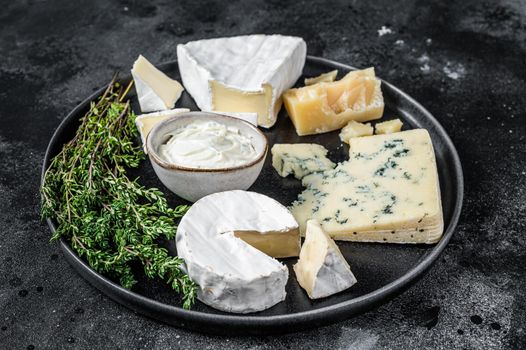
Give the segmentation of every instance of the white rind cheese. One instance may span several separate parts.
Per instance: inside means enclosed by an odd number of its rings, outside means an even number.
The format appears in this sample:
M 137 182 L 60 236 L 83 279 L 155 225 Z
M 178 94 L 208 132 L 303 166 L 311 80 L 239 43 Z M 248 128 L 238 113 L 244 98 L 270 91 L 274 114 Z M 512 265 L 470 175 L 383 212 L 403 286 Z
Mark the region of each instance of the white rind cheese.
M 306 45 L 303 39 L 298 37 L 275 35 L 248 35 L 232 37 L 209 39 L 190 42 L 186 44 L 177 46 L 178 63 L 183 83 L 202 111 L 258 112 L 258 124 L 265 127 L 271 127 L 275 123 L 281 104 L 281 94 L 292 86 L 301 75 L 306 57 Z
M 131 71 L 134 81 L 140 106 L 142 112 L 149 112 L 165 110 L 173 108 L 184 90 L 181 84 L 175 80 L 171 79 L 153 65 L 141 55 L 135 61 Z
M 354 285 L 357 281 L 351 270 L 349 265 L 335 243 L 323 230 L 318 222 L 314 220 L 308 220 L 306 227 L 306 234 L 305 241 L 301 249 L 299 261 L 294 267 L 298 283 L 303 287 L 311 299 L 323 298 L 340 292 Z
M 291 211 L 300 225 L 301 233 L 305 232 L 305 225 L 308 219 L 317 219 L 329 235 L 336 240 L 403 243 L 436 243 L 442 235 L 443 222 L 439 184 L 433 147 L 428 132 L 422 128 L 397 133 L 350 139 L 350 160 L 337 165 L 335 169 L 309 175 L 303 178 L 302 183 L 306 188 L 292 205 Z
M 188 108 L 178 108 L 169 110 L 144 114 L 140 115 L 136 117 L 135 122 L 137 128 L 140 134 L 144 152 L 147 154 L 146 139 L 153 127 L 159 123 L 173 116 L 190 111 Z
M 272 158 L 272 164 L 280 176 L 285 177 L 292 174 L 298 179 L 300 179 L 309 174 L 334 168 L 336 164 L 329 160 L 326 156 L 328 152 L 324 147 L 318 144 L 276 144 L 271 148 Z
M 236 190 L 217 193 L 204 197 L 196 202 L 183 217 L 178 227 L 176 241 L 178 255 L 184 259 L 189 277 L 200 286 L 198 299 L 210 306 L 223 311 L 238 313 L 246 313 L 264 310 L 285 299 L 285 287 L 288 277 L 288 268 L 278 261 L 246 243 L 235 235 L 236 232 L 258 232 L 262 235 L 268 235 L 268 240 L 272 240 L 273 236 L 288 232 L 298 231 L 298 226 L 294 218 L 286 208 L 271 198 L 254 192 Z

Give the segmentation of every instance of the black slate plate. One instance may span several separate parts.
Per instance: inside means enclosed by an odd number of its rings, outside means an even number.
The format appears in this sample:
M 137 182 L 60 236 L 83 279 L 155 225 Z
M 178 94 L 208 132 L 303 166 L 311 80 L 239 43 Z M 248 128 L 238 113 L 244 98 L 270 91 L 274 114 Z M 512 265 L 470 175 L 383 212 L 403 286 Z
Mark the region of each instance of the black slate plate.
M 247 315 L 227 314 L 208 307 L 198 301 L 191 311 L 182 309 L 179 297 L 160 281 L 146 279 L 139 266 L 135 269 L 139 282 L 133 290 L 126 290 L 113 281 L 93 271 L 86 262 L 77 256 L 66 241 L 61 240 L 60 245 L 68 262 L 89 282 L 114 300 L 140 313 L 175 326 L 216 334 L 259 334 L 284 333 L 322 326 L 342 320 L 367 310 L 397 295 L 423 274 L 437 258 L 451 237 L 457 224 L 461 209 L 463 196 L 463 178 L 461 165 L 455 148 L 444 129 L 424 107 L 394 86 L 383 81 L 382 88 L 386 105 L 383 120 L 399 117 L 404 121 L 404 129 L 425 128 L 430 132 L 436 154 L 441 190 L 445 224 L 445 233 L 437 245 L 405 245 L 338 242 L 342 252 L 348 260 L 357 279 L 358 283 L 346 291 L 322 300 L 311 301 L 297 283 L 291 268 L 297 259 L 283 259 L 290 271 L 286 300 L 265 311 Z M 271 146 L 275 143 L 287 143 L 310 142 L 322 144 L 330 151 L 329 156 L 333 161 L 343 161 L 348 155 L 348 147 L 341 145 L 337 131 L 325 134 L 301 137 L 297 136 L 291 122 L 282 108 L 277 124 L 269 130 L 263 129 Z M 250 190 L 268 195 L 288 206 L 303 189 L 297 179 L 279 177 L 271 165 L 268 156 L 263 171 Z M 74 134 L 78 126 L 78 120 L 89 108 L 89 103 L 102 93 L 103 87 L 80 104 L 65 118 L 52 137 L 45 156 L 43 169 L 47 169 L 51 159 Z M 309 77 L 338 68 L 340 78 L 353 67 L 320 58 L 308 57 L 304 70 L 304 76 Z M 156 177 L 149 163 L 145 161 L 134 173 L 141 176 L 141 181 L 144 185 L 158 187 L 166 193 L 169 202 L 174 205 L 184 202 L 166 189 Z M 177 61 L 159 66 L 169 76 L 180 80 Z M 191 97 L 185 92 L 175 107 L 187 107 L 193 110 L 198 110 Z M 139 110 L 134 91 L 130 95 L 135 112 Z M 163 242 L 166 247 L 175 255 L 175 243 Z M 56 230 L 53 221 L 48 220 L 51 231 Z

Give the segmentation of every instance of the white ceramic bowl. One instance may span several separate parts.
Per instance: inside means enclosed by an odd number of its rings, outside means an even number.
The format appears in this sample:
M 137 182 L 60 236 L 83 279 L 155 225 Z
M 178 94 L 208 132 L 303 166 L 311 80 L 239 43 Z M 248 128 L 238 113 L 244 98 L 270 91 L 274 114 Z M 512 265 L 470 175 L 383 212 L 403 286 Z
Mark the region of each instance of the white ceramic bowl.
M 264 134 L 255 126 L 243 120 L 227 116 L 203 112 L 188 112 L 179 114 L 163 121 L 154 127 L 149 134 L 146 141 L 149 158 L 153 168 L 162 183 L 173 192 L 184 199 L 194 202 L 209 194 L 230 190 L 246 190 L 253 184 L 261 172 L 268 150 L 268 143 Z M 160 145 L 166 142 L 169 133 L 197 120 L 212 120 L 228 126 L 233 126 L 239 129 L 242 134 L 250 138 L 258 155 L 254 160 L 242 165 L 234 167 L 206 169 L 202 168 L 191 168 L 167 162 L 157 152 Z

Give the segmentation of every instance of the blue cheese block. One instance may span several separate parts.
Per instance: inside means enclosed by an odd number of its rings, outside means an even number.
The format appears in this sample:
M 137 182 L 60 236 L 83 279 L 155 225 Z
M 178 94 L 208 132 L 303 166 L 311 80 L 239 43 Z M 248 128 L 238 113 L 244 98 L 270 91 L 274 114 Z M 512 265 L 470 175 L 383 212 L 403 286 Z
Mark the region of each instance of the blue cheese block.
M 276 144 L 271 148 L 272 158 L 272 164 L 280 176 L 285 177 L 289 175 L 293 175 L 298 179 L 302 179 L 303 177 L 312 173 L 323 171 L 334 168 L 335 164 L 326 157 L 328 151 L 322 146 L 318 144 Z
M 350 156 L 348 161 L 338 164 L 336 168 L 305 176 L 302 181 L 305 189 L 291 206 L 291 211 L 300 225 L 300 231 L 304 233 L 307 220 L 316 219 L 330 236 L 337 240 L 402 243 L 435 243 L 441 238 L 443 230 L 443 221 L 439 183 L 433 147 L 428 132 L 422 128 L 397 133 L 350 139 Z

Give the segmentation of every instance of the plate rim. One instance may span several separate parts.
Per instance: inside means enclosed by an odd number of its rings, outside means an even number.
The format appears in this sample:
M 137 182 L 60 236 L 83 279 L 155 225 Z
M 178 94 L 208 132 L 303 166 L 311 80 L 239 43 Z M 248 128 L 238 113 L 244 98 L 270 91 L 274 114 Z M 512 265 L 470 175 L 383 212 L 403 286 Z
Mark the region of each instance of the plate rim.
M 455 180 L 457 192 L 453 202 L 454 206 L 449 224 L 445 229 L 441 239 L 426 256 L 403 275 L 383 286 L 366 294 L 335 304 L 311 310 L 279 315 L 257 316 L 250 314 L 215 314 L 193 310 L 186 310 L 179 306 L 163 303 L 126 289 L 95 271 L 77 255 L 63 238 L 60 239 L 60 246 L 69 264 L 94 287 L 115 301 L 142 314 L 169 324 L 206 333 L 221 334 L 268 334 L 287 333 L 327 325 L 349 318 L 388 300 L 414 283 L 437 259 L 451 238 L 458 224 L 463 204 L 464 188 L 463 171 L 458 153 L 451 139 L 443 127 L 428 110 L 412 97 L 395 86 L 381 79 L 382 83 L 419 109 L 442 137 L 446 148 L 450 150 L 453 160 L 453 172 L 458 175 Z M 40 185 L 42 185 L 45 173 L 51 159 L 51 153 L 64 129 L 70 124 L 72 119 L 92 101 L 101 94 L 105 87 L 97 90 L 71 110 L 61 122 L 53 134 L 46 149 L 42 168 Z M 305 61 L 347 70 L 356 70 L 357 68 L 325 58 L 308 55 Z M 56 229 L 53 220 L 45 219 L 53 234 Z M 157 65 L 162 68 L 177 63 L 177 59 Z M 218 329 L 207 327 L 203 329 L 204 325 L 222 327 Z M 160 311 L 162 318 L 153 314 Z

